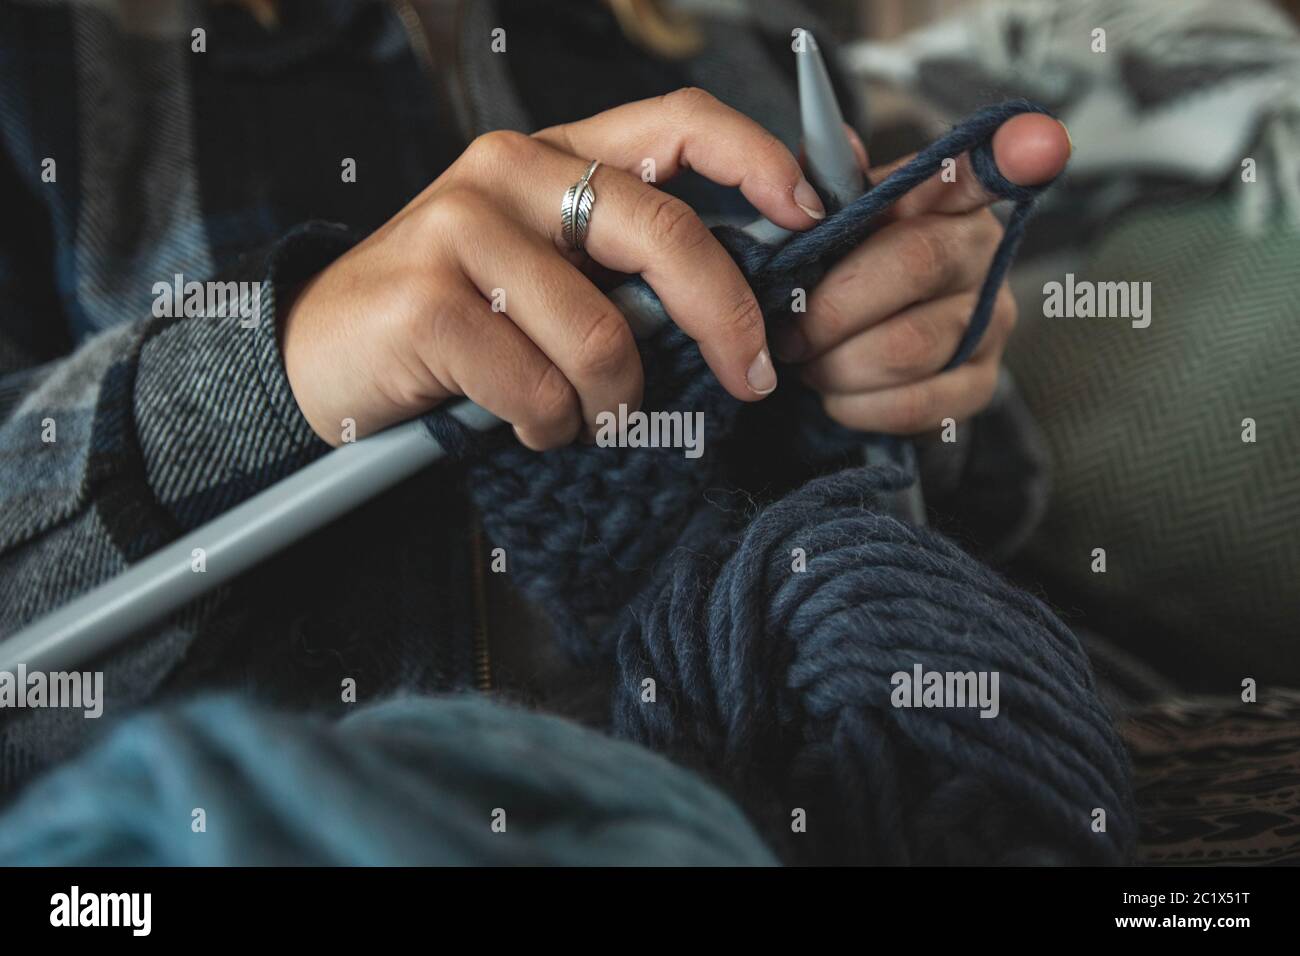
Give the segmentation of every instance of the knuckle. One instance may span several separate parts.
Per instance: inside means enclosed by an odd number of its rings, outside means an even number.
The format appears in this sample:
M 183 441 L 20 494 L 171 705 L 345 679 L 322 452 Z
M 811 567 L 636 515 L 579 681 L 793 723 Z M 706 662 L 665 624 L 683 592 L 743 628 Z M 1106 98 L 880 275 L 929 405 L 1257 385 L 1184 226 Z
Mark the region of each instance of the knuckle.
M 807 330 L 821 333 L 822 337 L 832 341 L 841 341 L 854 331 L 851 315 L 847 310 L 848 298 L 827 283 L 815 288 L 808 306 L 809 321 L 807 325 Z
M 422 220 L 425 226 L 434 232 L 449 232 L 454 235 L 479 219 L 486 201 L 475 190 L 462 186 L 445 188 L 423 207 Z
M 918 278 L 930 286 L 938 286 L 947 273 L 949 262 L 949 252 L 942 228 L 932 220 L 917 219 L 907 223 L 913 226 L 904 233 L 901 241 L 900 258 L 908 273 Z
M 726 339 L 735 342 L 742 342 L 762 337 L 764 325 L 764 318 L 755 297 L 746 287 L 735 295 L 733 300 L 721 312 L 721 326 Z
M 524 156 L 535 146 L 534 141 L 525 134 L 510 130 L 495 130 L 480 135 L 471 142 L 465 154 L 474 166 L 498 169 L 504 166 L 511 166 L 522 161 Z
M 1000 243 L 1005 231 L 1004 226 L 990 210 L 983 208 L 973 219 L 971 223 L 972 241 L 981 247 L 992 249 Z
M 685 252 L 695 249 L 708 238 L 708 231 L 688 204 L 674 196 L 656 191 L 646 191 L 640 201 L 642 229 L 648 240 L 656 246 L 673 247 Z
M 905 314 L 893 322 L 889 337 L 883 350 L 882 361 L 891 372 L 898 375 L 905 375 L 928 370 L 935 364 L 935 358 L 943 344 L 934 325 L 919 318 L 914 314 Z
M 622 371 L 625 367 L 633 346 L 630 329 L 620 313 L 613 309 L 608 309 L 601 312 L 588 327 L 574 356 L 574 365 L 577 372 L 585 378 L 608 378 Z
M 533 386 L 529 398 L 529 423 L 548 432 L 561 431 L 577 414 L 577 399 L 575 391 L 558 367 L 547 362 L 546 367 Z
M 705 90 L 695 86 L 685 86 L 664 95 L 661 100 L 664 107 L 670 111 L 680 116 L 690 116 L 702 110 L 711 108 L 718 102 L 716 98 Z

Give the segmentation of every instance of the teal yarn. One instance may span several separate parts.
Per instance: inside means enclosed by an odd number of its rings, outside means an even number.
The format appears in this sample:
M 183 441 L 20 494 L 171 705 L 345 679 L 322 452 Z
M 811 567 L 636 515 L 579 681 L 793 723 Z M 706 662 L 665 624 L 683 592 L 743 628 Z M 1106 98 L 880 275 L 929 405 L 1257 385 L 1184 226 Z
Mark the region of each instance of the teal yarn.
M 735 804 L 700 778 L 643 749 L 565 721 L 466 696 L 450 698 L 401 698 L 364 708 L 336 723 L 276 712 L 234 698 L 206 698 L 130 718 L 93 749 L 31 785 L 0 820 L 0 866 L 45 865 L 769 865 L 774 859 Z M 194 809 L 204 809 L 206 832 L 193 831 Z M 493 832 L 493 811 L 505 810 L 505 832 Z

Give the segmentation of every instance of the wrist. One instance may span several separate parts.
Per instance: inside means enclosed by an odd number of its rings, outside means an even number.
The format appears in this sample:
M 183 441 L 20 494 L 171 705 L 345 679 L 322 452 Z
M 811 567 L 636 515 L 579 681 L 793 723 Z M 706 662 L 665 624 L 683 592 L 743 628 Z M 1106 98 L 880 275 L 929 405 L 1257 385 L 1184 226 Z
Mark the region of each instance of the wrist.
M 313 377 L 312 373 L 317 361 L 310 354 L 310 291 L 316 284 L 318 276 L 284 290 L 278 298 L 276 312 L 277 340 L 291 393 L 303 418 L 319 438 L 334 447 L 342 443 L 341 426 L 329 420 L 314 399 Z

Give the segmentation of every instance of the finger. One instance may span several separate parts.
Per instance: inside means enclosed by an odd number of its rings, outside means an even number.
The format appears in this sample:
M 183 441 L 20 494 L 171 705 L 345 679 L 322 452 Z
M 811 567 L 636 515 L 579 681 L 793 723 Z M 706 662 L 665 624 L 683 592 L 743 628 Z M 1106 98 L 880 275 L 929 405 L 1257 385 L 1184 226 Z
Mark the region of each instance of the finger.
M 980 362 L 972 362 L 930 378 L 893 388 L 850 394 L 832 394 L 824 397 L 823 405 L 828 416 L 846 426 L 858 430 L 901 435 L 919 434 L 940 427 L 948 417 L 958 422 L 969 418 L 985 407 L 992 399 L 997 383 L 998 363 L 990 358 Z
M 803 367 L 801 375 L 806 384 L 824 394 L 847 394 L 896 386 L 931 376 L 940 370 L 955 350 L 968 321 L 974 295 L 957 295 L 911 307 L 853 336 Z
M 808 361 L 819 356 L 887 318 L 916 304 L 977 285 L 990 263 L 1002 228 L 990 213 L 972 214 L 964 216 L 926 215 L 888 224 L 834 266 L 809 296 L 806 313 L 775 332 L 772 343 L 777 355 L 788 362 Z
M 962 293 L 912 307 L 862 332 L 803 367 L 801 374 L 806 384 L 824 394 L 847 394 L 893 387 L 928 378 L 941 371 L 951 359 L 968 327 L 979 293 Z M 992 318 L 973 356 L 974 360 L 1000 356 L 1015 324 L 1016 309 L 1014 300 L 1005 284 L 996 299 Z
M 517 223 L 488 203 L 472 212 L 476 230 L 456 245 L 463 270 L 484 297 L 502 304 L 510 318 L 561 372 L 576 391 L 583 419 L 594 432 L 600 412 L 616 410 L 621 403 L 633 411 L 640 407 L 643 383 L 641 362 L 631 330 L 622 314 L 575 266 L 558 254 L 553 244 L 534 233 L 520 229 Z
M 688 168 L 719 184 L 736 187 L 769 220 L 787 229 L 804 230 L 825 216 L 825 207 L 813 186 L 806 179 L 794 155 L 776 136 L 748 117 L 697 88 L 685 88 L 661 97 L 626 104 L 584 120 L 543 129 L 534 136 L 577 157 L 594 159 L 642 177 L 650 171 L 654 182 L 665 182 Z
M 1069 159 L 1071 144 L 1068 132 L 1061 122 L 1044 114 L 1024 113 L 1007 120 L 995 133 L 992 140 L 994 157 L 1001 174 L 1016 185 L 1033 186 L 1046 183 L 1061 173 Z M 900 199 L 891 210 L 893 218 L 905 218 L 925 213 L 966 213 L 1000 199 L 986 190 L 975 173 L 969 153 L 962 153 L 957 159 L 952 174 L 945 179 L 943 172 L 930 178 Z M 869 177 L 874 184 L 914 157 L 909 156 L 882 169 L 870 171 Z
M 539 451 L 570 444 L 578 434 L 582 422 L 577 395 L 565 376 L 504 313 L 493 311 L 488 302 L 467 287 L 460 296 L 451 292 L 447 306 L 429 325 L 429 337 L 417 343 L 417 352 L 441 384 L 451 393 L 463 395 L 515 427 L 516 434 L 525 446 Z
M 733 259 L 687 204 L 618 169 L 600 167 L 590 181 L 596 194 L 585 249 L 600 264 L 622 273 L 640 273 L 657 294 L 674 323 L 699 344 L 702 355 L 728 393 L 743 401 L 756 401 L 776 388 L 776 377 L 768 352 L 762 314 L 751 290 Z M 538 143 L 534 150 L 518 158 L 510 175 L 499 175 L 499 198 L 513 213 L 560 248 L 566 247 L 560 229 L 559 200 L 564 190 L 581 176 L 587 165 L 581 160 Z M 533 174 L 525 181 L 514 172 L 526 161 Z
M 983 336 L 968 361 L 975 362 L 984 361 L 991 357 L 996 362 L 1000 363 L 1005 349 L 1018 322 L 1018 305 L 1008 283 L 1004 282 L 996 294 L 991 318 Z M 977 293 L 970 299 L 967 315 L 967 324 L 972 311 Z
M 865 173 L 870 167 L 869 157 L 867 149 L 861 138 L 854 128 L 845 122 L 844 129 L 859 166 Z

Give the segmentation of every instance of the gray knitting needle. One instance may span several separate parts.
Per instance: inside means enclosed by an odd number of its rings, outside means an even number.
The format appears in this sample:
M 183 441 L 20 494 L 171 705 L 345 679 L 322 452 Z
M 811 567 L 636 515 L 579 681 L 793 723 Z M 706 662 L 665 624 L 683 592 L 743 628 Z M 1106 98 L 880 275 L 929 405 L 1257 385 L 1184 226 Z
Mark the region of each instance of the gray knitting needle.
M 805 159 L 809 176 L 830 211 L 835 211 L 861 196 L 865 187 L 865 180 L 846 132 L 843 116 L 833 90 L 825 63 L 813 34 L 803 29 L 799 38 L 802 42 L 796 57 L 800 111 Z
M 336 449 L 212 521 L 170 543 L 107 582 L 91 590 L 0 643 L 0 671 L 13 672 L 20 663 L 33 672 L 74 669 L 212 589 L 444 457 L 447 452 L 417 419 Z M 652 297 L 633 285 L 622 285 L 609 294 L 641 339 L 668 319 Z M 488 431 L 503 422 L 475 404 L 461 400 L 449 412 L 475 431 Z M 204 571 L 194 571 L 197 549 L 202 551 Z
M 859 197 L 864 190 L 864 178 L 845 130 L 842 112 L 834 94 L 825 63 L 813 34 L 807 30 L 800 29 L 796 38 L 796 59 L 801 129 L 807 173 L 830 212 L 836 211 Z M 790 231 L 760 219 L 752 227 L 755 238 L 770 244 L 780 243 L 791 235 Z
M 65 671 L 90 660 L 210 590 L 446 456 L 446 450 L 417 419 L 338 448 L 215 519 L 178 539 L 0 643 L 0 671 L 13 672 L 20 663 L 32 671 Z M 650 295 L 624 284 L 609 294 L 640 338 L 667 322 L 667 316 Z M 500 419 L 470 401 L 459 401 L 448 412 L 472 430 L 485 432 L 503 423 Z M 203 572 L 194 570 L 201 549 Z
M 805 159 L 809 175 L 830 210 L 837 210 L 860 196 L 865 189 L 865 180 L 847 135 L 842 114 L 834 93 L 826 66 L 813 35 L 801 30 L 803 42 L 796 58 Z M 917 475 L 916 481 L 895 494 L 895 502 L 912 524 L 926 524 L 926 515 L 913 444 L 906 440 L 883 437 L 865 441 L 865 456 L 868 464 L 897 464 Z
M 198 597 L 446 456 L 445 450 L 419 421 L 411 421 L 339 448 L 203 526 L 187 534 L 0 643 L 0 671 L 14 671 L 20 663 L 34 671 L 68 670 L 92 659 Z M 857 192 L 846 194 L 849 200 L 861 192 L 861 178 L 841 125 L 842 118 L 814 44 L 810 42 L 820 73 L 821 92 L 807 99 L 801 93 L 810 82 L 801 57 L 799 77 L 804 128 L 833 143 L 834 139 L 820 134 L 835 129 L 858 178 Z M 626 284 L 610 294 L 640 338 L 667 320 L 662 310 L 634 287 Z M 808 161 L 827 190 L 845 176 L 843 162 L 824 158 L 821 145 L 810 149 Z M 473 403 L 459 402 L 449 412 L 473 430 L 488 431 L 502 422 Z M 746 228 L 753 236 L 770 239 L 771 224 L 761 219 Z M 203 556 L 203 572 L 194 570 L 199 548 Z

